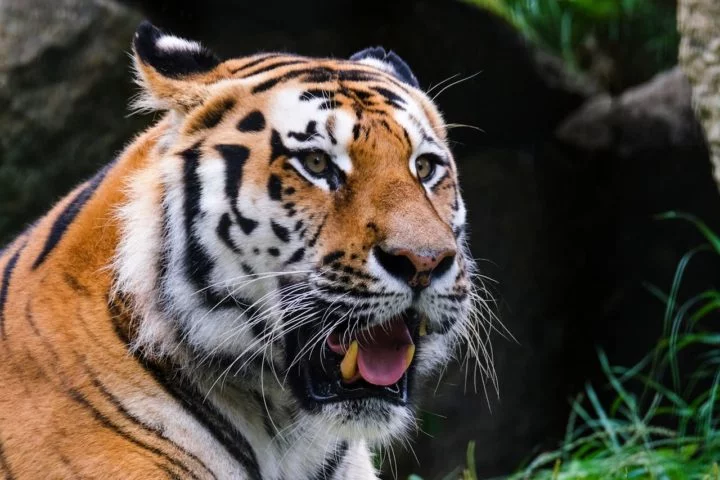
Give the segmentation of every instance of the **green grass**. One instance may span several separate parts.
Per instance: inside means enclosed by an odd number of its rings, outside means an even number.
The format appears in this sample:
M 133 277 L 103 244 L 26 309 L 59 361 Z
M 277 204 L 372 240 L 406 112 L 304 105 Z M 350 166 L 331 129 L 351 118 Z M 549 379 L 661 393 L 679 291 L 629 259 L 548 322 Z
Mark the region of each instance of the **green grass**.
M 655 348 L 637 364 L 630 367 L 614 366 L 601 350 L 597 356 L 608 383 L 602 388 L 610 389 L 612 401 L 604 403 L 594 386 L 590 384 L 574 399 L 563 443 L 555 450 L 541 454 L 505 480 L 635 479 L 670 480 L 720 480 L 720 335 L 717 323 L 720 309 L 720 290 L 710 288 L 688 299 L 681 300 L 678 293 L 689 264 L 705 255 L 720 256 L 720 238 L 700 220 L 688 214 L 671 212 L 658 216 L 662 220 L 676 219 L 691 222 L 708 242 L 689 251 L 679 262 L 669 292 L 649 286 L 650 293 L 664 303 L 663 333 Z M 468 466 L 451 472 L 446 479 L 477 480 L 472 443 L 468 449 Z M 682 372 L 693 372 L 683 377 Z
M 561 57 L 570 68 L 580 71 L 587 71 L 596 76 L 607 77 L 598 79 L 609 88 L 621 89 L 645 80 L 657 72 L 668 68 L 676 64 L 679 38 L 676 27 L 676 14 L 674 4 L 666 0 L 465 0 L 491 11 L 504 18 L 517 28 L 530 40 Z

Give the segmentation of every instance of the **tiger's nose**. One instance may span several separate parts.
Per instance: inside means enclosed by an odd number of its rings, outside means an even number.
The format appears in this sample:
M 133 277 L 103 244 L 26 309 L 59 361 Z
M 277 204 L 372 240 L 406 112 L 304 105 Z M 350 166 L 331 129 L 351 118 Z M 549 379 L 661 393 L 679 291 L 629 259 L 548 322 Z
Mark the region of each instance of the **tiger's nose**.
M 419 253 L 406 248 L 391 250 L 386 250 L 376 245 L 374 253 L 380 265 L 393 276 L 405 282 L 413 289 L 420 290 L 429 286 L 433 278 L 438 278 L 451 268 L 456 254 L 455 249 L 448 249 L 435 252 L 427 252 Z

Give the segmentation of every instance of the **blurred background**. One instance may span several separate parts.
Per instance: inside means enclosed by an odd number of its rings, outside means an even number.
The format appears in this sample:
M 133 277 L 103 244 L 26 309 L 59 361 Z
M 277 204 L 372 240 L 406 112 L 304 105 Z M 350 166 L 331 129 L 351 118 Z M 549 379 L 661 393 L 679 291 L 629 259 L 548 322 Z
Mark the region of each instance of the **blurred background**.
M 128 53 L 133 32 L 143 17 L 176 35 L 197 39 L 224 57 L 278 50 L 310 55 L 346 57 L 367 46 L 381 45 L 394 50 L 410 64 L 424 89 L 431 89 L 448 122 L 459 125 L 450 134 L 469 211 L 471 243 L 499 318 L 515 338 L 494 334 L 492 344 L 498 383 L 472 384 L 473 374 L 454 364 L 429 391 L 421 410 L 421 430 L 410 444 L 382 454 L 386 478 L 487 478 L 511 475 L 521 478 L 720 478 L 718 418 L 714 404 L 718 389 L 717 291 L 720 205 L 706 138 L 691 105 L 691 85 L 678 63 L 677 6 L 675 0 L 368 0 L 240 1 L 0 0 L 0 244 L 4 244 L 74 185 L 107 162 L 154 118 L 129 114 L 127 104 L 134 93 Z M 697 39 L 687 44 L 708 62 L 719 61 L 720 52 L 703 53 Z M 720 18 L 696 17 L 720 26 Z

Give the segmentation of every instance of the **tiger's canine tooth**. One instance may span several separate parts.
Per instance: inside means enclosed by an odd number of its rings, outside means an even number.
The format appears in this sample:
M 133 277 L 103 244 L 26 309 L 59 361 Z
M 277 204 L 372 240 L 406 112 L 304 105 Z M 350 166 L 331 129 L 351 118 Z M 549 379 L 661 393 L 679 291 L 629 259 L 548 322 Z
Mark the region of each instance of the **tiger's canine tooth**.
M 340 369 L 343 380 L 349 381 L 356 375 L 358 367 L 357 360 L 359 348 L 358 341 L 354 340 L 349 346 L 341 363 Z
M 426 336 L 427 334 L 427 317 L 423 316 L 423 317 L 419 326 L 419 336 Z
M 408 346 L 408 350 L 406 354 L 406 370 L 410 365 L 414 357 L 415 349 L 416 348 L 414 344 L 412 344 Z

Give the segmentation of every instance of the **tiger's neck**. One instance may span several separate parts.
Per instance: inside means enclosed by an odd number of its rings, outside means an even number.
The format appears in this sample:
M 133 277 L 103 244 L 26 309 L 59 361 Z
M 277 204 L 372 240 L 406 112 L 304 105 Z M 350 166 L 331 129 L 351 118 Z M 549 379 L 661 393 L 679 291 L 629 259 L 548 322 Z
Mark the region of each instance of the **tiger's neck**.
M 252 375 L 245 369 L 239 372 L 231 359 L 205 359 L 191 354 L 182 346 L 173 354 L 160 357 L 145 354 L 141 350 L 135 352 L 136 357 L 164 389 L 183 404 L 188 411 L 205 426 L 247 473 L 249 479 L 356 479 L 366 480 L 375 478 L 370 451 L 363 441 L 349 443 L 328 434 L 326 429 L 317 424 L 309 424 L 297 415 L 297 407 L 275 378 L 280 372 Z M 132 345 L 133 327 L 137 322 L 131 318 L 133 310 L 117 296 L 112 305 L 114 318 L 119 319 L 117 326 L 119 334 Z M 263 372 L 262 365 L 255 365 L 258 373 Z

